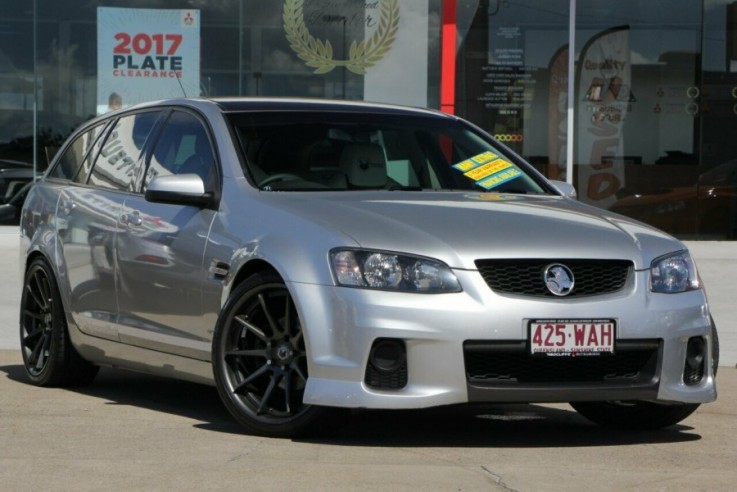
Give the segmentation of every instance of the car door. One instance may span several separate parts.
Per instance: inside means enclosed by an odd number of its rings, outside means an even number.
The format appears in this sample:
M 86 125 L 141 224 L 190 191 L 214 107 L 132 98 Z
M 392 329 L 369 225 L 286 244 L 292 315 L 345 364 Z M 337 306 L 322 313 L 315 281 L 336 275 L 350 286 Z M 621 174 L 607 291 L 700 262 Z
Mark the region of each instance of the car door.
M 81 331 L 90 335 L 117 340 L 117 309 L 114 254 L 115 239 L 119 226 L 119 214 L 140 160 L 143 143 L 159 114 L 155 111 L 141 114 L 124 116 L 110 123 L 110 130 L 103 132 L 105 125 L 100 125 L 87 132 L 71 145 L 50 175 L 50 179 L 62 179 L 71 175 L 71 182 L 61 190 L 57 208 L 57 228 L 65 275 L 63 281 L 68 281 L 69 306 L 73 319 Z M 84 147 L 93 147 L 85 152 Z
M 122 342 L 154 350 L 198 358 L 209 359 L 211 327 L 204 321 L 201 284 L 204 278 L 203 258 L 209 229 L 216 211 L 195 206 L 146 202 L 143 194 L 149 181 L 157 176 L 195 173 L 202 177 L 209 190 L 216 181 L 215 154 L 204 122 L 196 115 L 187 111 L 174 110 L 170 113 L 151 153 L 140 193 L 129 195 L 125 201 L 121 215 L 121 230 L 117 237 L 117 272 L 119 299 L 119 334 Z

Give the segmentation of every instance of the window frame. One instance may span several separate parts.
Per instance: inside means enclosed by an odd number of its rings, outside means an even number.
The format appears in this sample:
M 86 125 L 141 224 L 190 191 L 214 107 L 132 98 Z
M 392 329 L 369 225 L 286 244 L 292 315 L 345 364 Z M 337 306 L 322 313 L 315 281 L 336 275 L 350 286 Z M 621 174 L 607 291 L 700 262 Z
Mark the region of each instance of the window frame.
M 77 181 L 77 177 L 84 168 L 84 164 L 91 156 L 95 151 L 96 146 L 99 141 L 106 139 L 111 126 L 112 119 L 94 120 L 85 125 L 75 132 L 73 138 L 69 138 L 65 145 L 58 151 L 52 165 L 50 165 L 46 174 L 46 178 L 53 181 L 72 183 L 80 185 L 86 184 L 88 176 L 86 176 L 83 182 Z M 76 169 L 73 176 L 67 177 L 55 176 L 54 174 L 61 165 L 64 158 L 77 142 L 81 138 L 87 133 L 99 126 L 103 126 L 102 130 L 91 145 L 86 149 L 79 165 Z M 91 171 L 93 166 L 89 166 Z
M 84 184 L 93 188 L 121 192 L 136 193 L 138 179 L 142 169 L 145 167 L 145 156 L 147 152 L 147 148 L 150 144 L 152 135 L 156 135 L 160 128 L 162 123 L 162 119 L 167 112 L 164 108 L 153 107 L 129 111 L 118 115 L 112 118 L 106 131 L 105 139 L 94 157 L 94 161 L 87 174 Z M 121 120 L 130 117 L 144 113 L 158 113 L 135 160 L 135 169 L 133 175 L 126 188 L 103 187 L 95 184 L 91 184 L 90 180 L 98 164 L 100 155 L 107 144 L 111 134 Z

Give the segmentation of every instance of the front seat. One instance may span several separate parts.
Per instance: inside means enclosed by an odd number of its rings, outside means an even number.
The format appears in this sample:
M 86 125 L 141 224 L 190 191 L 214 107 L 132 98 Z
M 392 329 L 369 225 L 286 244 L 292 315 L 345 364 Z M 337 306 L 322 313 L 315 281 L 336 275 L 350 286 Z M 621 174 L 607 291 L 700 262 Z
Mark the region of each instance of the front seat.
M 346 145 L 340 156 L 339 166 L 346 179 L 348 188 L 358 189 L 365 188 L 384 188 L 387 183 L 387 165 L 383 149 L 380 145 L 372 143 L 354 143 Z

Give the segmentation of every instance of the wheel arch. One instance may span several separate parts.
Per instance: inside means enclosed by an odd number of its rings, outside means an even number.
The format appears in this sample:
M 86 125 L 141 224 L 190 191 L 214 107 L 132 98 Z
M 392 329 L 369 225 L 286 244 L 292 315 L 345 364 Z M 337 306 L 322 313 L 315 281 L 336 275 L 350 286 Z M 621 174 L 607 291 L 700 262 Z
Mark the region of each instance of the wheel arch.
M 50 265 L 52 265 L 48 258 L 45 254 L 38 250 L 30 251 L 26 257 L 23 271 L 25 275 L 28 271 L 29 267 L 37 258 L 41 258 L 45 261 Z
M 256 274 L 267 274 L 272 273 L 280 278 L 294 300 L 297 312 L 303 324 L 302 324 L 308 356 L 308 364 L 311 366 L 313 362 L 311 349 L 312 343 L 312 334 L 305 320 L 305 316 L 303 312 L 304 307 L 299 298 L 293 290 L 287 280 L 288 276 L 283 273 L 271 262 L 262 258 L 254 258 L 240 265 L 235 273 L 227 289 L 224 290 L 221 302 L 221 311 L 230 297 L 237 288 L 249 278 Z
M 277 274 L 283 279 L 285 278 L 272 263 L 260 258 L 254 258 L 240 266 L 235 273 L 232 280 L 223 295 L 221 302 L 221 308 L 225 303 L 233 291 L 248 278 L 255 274 L 270 272 Z

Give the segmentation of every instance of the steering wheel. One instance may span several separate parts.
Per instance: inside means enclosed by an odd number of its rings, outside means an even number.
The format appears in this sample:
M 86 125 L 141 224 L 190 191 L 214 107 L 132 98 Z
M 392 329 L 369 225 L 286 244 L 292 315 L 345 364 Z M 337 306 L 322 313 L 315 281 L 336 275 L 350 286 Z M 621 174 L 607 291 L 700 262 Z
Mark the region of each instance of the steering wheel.
M 270 184 L 278 181 L 295 180 L 300 180 L 300 177 L 290 173 L 278 173 L 268 177 L 264 179 L 259 183 L 259 187 L 263 187 Z

